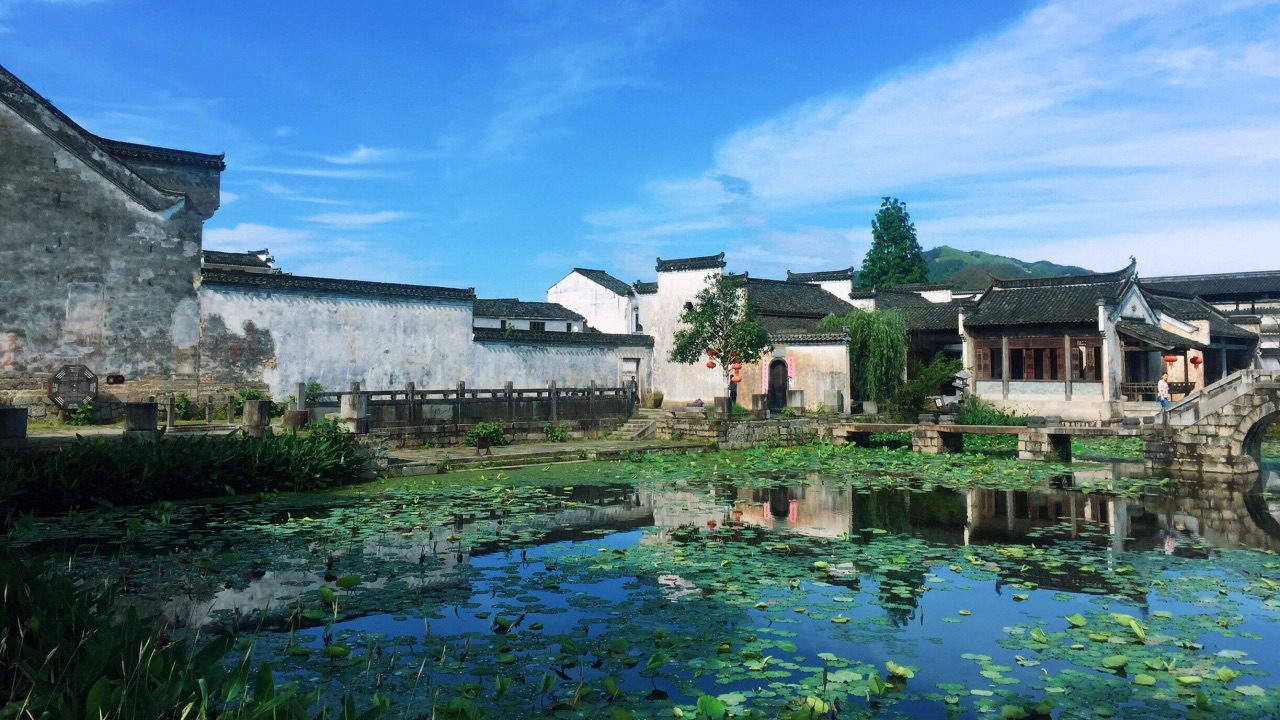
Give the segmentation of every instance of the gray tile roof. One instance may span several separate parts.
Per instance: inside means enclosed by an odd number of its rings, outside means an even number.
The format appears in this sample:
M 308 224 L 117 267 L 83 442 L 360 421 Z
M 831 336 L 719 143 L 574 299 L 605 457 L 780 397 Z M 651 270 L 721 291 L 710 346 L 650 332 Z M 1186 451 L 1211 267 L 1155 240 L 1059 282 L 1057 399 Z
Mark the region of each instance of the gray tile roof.
M 994 280 L 971 315 L 966 316 L 966 327 L 985 327 L 1009 325 L 1039 325 L 1097 323 L 1099 300 L 1110 305 L 1116 303 L 1133 280 L 1136 263 L 1131 263 L 1126 269 L 1112 273 L 1013 280 Z
M 853 267 L 843 269 L 828 271 L 823 271 L 804 273 L 794 273 L 787 271 L 787 282 L 810 283 L 829 281 L 838 281 L 845 280 L 856 281 L 856 273 Z
M 846 345 L 849 341 L 849 336 L 842 332 L 814 332 L 809 333 L 770 333 L 770 340 L 777 343 L 786 343 L 796 345 Z
M 658 286 L 657 282 L 642 282 L 638 280 L 633 285 L 634 290 L 637 295 L 650 295 L 658 293 Z
M 95 136 L 99 144 L 116 157 L 122 159 L 132 159 L 193 167 L 198 167 L 216 170 L 220 172 L 225 170 L 224 154 L 217 155 L 111 140 Z
M 973 302 L 954 301 L 946 303 L 929 303 L 907 307 L 901 309 L 906 318 L 909 331 L 926 332 L 949 332 L 959 336 L 959 327 L 958 318 L 960 311 L 971 312 L 974 306 Z
M 660 258 L 656 258 L 656 272 L 666 272 L 723 268 L 726 264 L 724 260 L 725 254 L 722 252 L 716 255 L 664 260 Z
M 1183 321 L 1200 320 L 1209 320 L 1210 337 L 1233 338 L 1251 340 L 1256 340 L 1258 336 L 1249 330 L 1236 326 L 1224 315 L 1207 302 L 1197 297 L 1189 297 L 1147 289 L 1145 280 L 1140 280 L 1144 293 L 1153 307 L 1166 311 L 1173 316 Z
M 822 318 L 829 314 L 845 315 L 852 310 L 853 306 L 818 286 L 801 283 L 743 277 L 748 296 L 760 315 Z
M 589 279 L 607 289 L 621 296 L 628 296 L 633 294 L 633 288 L 628 284 L 604 271 L 600 270 L 581 268 L 574 268 L 573 271 Z
M 551 332 L 490 328 L 473 328 L 473 339 L 477 342 L 486 342 L 520 344 L 550 344 L 607 347 L 653 347 L 654 341 L 651 336 L 639 334 L 612 334 L 596 332 Z
M 582 316 L 557 303 L 539 302 L 526 302 L 513 299 L 476 299 L 474 305 L 474 315 L 478 317 L 514 319 L 584 321 Z
M 202 283 L 206 285 L 239 287 L 246 289 L 280 290 L 316 294 L 329 294 L 395 298 L 410 298 L 456 300 L 475 300 L 474 288 L 452 288 L 323 278 L 280 274 L 254 273 L 205 269 L 203 273 Z
M 241 253 L 237 253 L 209 250 L 203 250 L 203 260 L 206 265 L 215 265 L 238 266 L 260 270 L 273 269 L 268 251 L 264 249 L 260 251 L 252 251 Z
M 1237 296 L 1251 296 L 1258 299 L 1269 298 L 1280 298 L 1280 271 L 1249 272 L 1203 275 L 1172 276 L 1144 278 L 1140 281 L 1145 287 L 1187 295 L 1198 296 L 1209 300 L 1233 298 Z
M 1145 323 L 1138 323 L 1126 321 L 1118 321 L 1116 325 L 1117 330 L 1123 334 L 1142 341 L 1161 349 L 1189 348 L 1194 349 L 1203 349 L 1205 345 L 1193 340 Z

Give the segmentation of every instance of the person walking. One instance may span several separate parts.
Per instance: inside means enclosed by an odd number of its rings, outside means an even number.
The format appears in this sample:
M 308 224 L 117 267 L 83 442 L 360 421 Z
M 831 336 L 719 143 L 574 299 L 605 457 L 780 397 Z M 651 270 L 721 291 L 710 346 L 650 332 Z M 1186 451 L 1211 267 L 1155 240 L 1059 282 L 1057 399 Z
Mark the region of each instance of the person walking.
M 1166 410 L 1170 407 L 1171 401 L 1170 389 L 1168 381 L 1168 373 L 1163 373 L 1157 385 L 1157 393 L 1160 406 L 1162 411 Z

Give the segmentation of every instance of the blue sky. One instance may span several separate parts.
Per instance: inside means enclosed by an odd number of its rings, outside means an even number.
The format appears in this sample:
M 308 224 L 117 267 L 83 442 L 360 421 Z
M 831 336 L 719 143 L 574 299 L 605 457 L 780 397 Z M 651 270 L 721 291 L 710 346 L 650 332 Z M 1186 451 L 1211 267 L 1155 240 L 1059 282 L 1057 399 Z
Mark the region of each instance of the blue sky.
M 870 243 L 870 222 L 884 194 L 906 201 L 924 248 L 942 245 L 1113 271 L 1136 255 L 1143 276 L 1280 269 L 1280 2 L 1186 1 L 778 2 L 724 0 L 661 2 L 156 2 L 149 0 L 0 0 L 0 62 L 90 131 L 109 138 L 226 154 L 222 207 L 206 225 L 206 247 L 229 250 L 269 248 L 286 271 L 302 274 L 476 288 L 480 296 L 537 299 L 575 265 L 604 269 L 625 280 L 654 280 L 654 259 L 727 252 L 730 267 L 764 277 L 857 265 Z

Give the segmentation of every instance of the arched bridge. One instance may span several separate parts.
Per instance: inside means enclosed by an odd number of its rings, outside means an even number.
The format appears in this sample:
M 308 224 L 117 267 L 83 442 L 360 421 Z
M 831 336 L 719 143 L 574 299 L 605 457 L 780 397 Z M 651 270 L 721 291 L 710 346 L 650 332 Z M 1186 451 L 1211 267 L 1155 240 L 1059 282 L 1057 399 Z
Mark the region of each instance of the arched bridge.
M 1260 470 L 1261 444 L 1266 428 L 1280 417 L 1280 370 L 1242 370 L 1175 403 L 1165 412 L 1163 420 L 1154 431 L 1145 436 L 1144 449 L 1145 463 L 1149 469 L 1194 474 L 1245 474 Z

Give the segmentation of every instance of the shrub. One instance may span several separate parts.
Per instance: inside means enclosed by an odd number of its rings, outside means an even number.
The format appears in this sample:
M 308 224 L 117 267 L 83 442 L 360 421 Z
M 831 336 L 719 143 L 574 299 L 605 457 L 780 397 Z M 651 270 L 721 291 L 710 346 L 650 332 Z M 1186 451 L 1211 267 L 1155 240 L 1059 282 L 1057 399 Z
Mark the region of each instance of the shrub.
M 566 431 L 561 427 L 548 422 L 543 426 L 544 433 L 548 441 L 558 443 L 565 442 L 569 439 Z
M 65 412 L 63 416 L 63 421 L 65 425 L 80 426 L 85 426 L 93 424 L 93 411 L 94 409 L 92 400 L 86 400 L 81 406 L 72 410 Z
M 479 422 L 464 434 L 464 444 L 468 446 L 476 446 L 481 437 L 487 439 L 490 446 L 500 446 L 508 444 L 504 433 L 505 427 L 502 422 Z
M 951 381 L 963 365 L 960 360 L 948 360 L 939 352 L 927 366 L 915 361 L 912 366 L 911 379 L 899 387 L 889 399 L 887 410 L 890 416 L 900 421 L 914 421 L 919 413 L 925 410 L 925 400 L 936 395 L 938 387 L 943 383 Z M 934 410 L 931 405 L 927 410 Z
M 365 480 L 368 461 L 343 430 L 325 428 L 301 436 L 293 433 L 252 437 L 242 435 L 182 437 L 125 443 L 109 441 L 100 437 L 79 437 L 54 455 L 34 450 L 0 451 L 0 496 L 13 511 L 47 513 L 90 507 L 104 502 L 118 505 L 263 492 L 304 491 L 355 483 Z
M 1014 412 L 1004 410 L 973 396 L 969 396 L 962 402 L 960 411 L 956 415 L 956 423 L 964 425 L 985 425 L 1026 426 L 1026 417 Z

